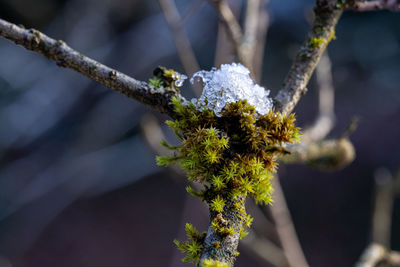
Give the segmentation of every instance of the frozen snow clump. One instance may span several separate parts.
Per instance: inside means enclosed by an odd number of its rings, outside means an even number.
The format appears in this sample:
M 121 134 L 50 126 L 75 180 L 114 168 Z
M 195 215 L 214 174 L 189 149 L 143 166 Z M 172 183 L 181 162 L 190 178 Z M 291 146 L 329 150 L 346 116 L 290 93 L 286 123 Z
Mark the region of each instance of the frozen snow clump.
M 238 63 L 233 63 L 231 64 L 223 64 L 220 69 L 213 68 L 209 71 L 202 70 L 194 74 L 190 81 L 194 84 L 194 80 L 202 80 L 204 84 L 202 95 L 197 99 L 192 99 L 192 101 L 198 109 L 205 107 L 213 110 L 218 117 L 221 111 L 226 104 L 236 102 L 240 100 L 247 100 L 249 104 L 255 106 L 257 112 L 262 115 L 267 114 L 272 107 L 272 99 L 268 97 L 269 91 L 258 85 L 253 82 L 249 75 L 250 71 L 244 66 Z

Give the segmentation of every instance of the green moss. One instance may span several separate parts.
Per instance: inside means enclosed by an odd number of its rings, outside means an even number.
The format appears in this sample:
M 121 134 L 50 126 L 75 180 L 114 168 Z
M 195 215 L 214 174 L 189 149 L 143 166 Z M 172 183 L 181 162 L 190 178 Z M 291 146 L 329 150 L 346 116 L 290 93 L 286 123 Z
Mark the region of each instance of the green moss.
M 309 44 L 312 49 L 315 50 L 321 46 L 324 42 L 324 39 L 319 37 L 313 37 L 312 39 L 311 37 Z
M 244 206 L 244 197 L 248 196 L 253 198 L 257 203 L 268 204 L 272 202 L 272 174 L 276 169 L 275 156 L 280 153 L 287 153 L 283 144 L 295 142 L 299 139 L 299 129 L 294 126 L 295 118 L 293 114 L 285 116 L 270 110 L 268 114 L 261 116 L 257 115 L 254 107 L 244 101 L 228 104 L 221 112 L 222 117 L 217 117 L 214 112 L 206 109 L 200 111 L 195 108 L 193 104 L 184 105 L 177 99 L 172 99 L 178 119 L 167 122 L 182 143 L 176 146 L 171 146 L 163 142 L 164 146 L 176 152 L 170 156 L 157 157 L 157 164 L 162 165 L 169 165 L 177 162 L 188 175 L 188 180 L 198 182 L 204 185 L 203 189 L 199 192 L 190 187 L 185 188 L 192 195 L 198 197 L 208 203 L 212 211 L 217 213 L 211 223 L 212 230 L 223 238 L 240 231 L 242 237 L 247 233 L 242 229 L 235 229 L 230 221 L 223 216 L 227 203 L 235 210 L 231 211 L 242 221 L 244 226 L 250 227 L 253 219 L 246 213 Z M 198 246 L 195 246 L 189 250 L 186 243 L 179 243 L 178 247 L 188 255 L 184 259 L 194 259 L 193 252 Z
M 184 242 L 178 241 L 179 240 L 174 240 L 175 245 L 177 246 L 179 250 L 180 250 L 187 255 L 181 260 L 184 262 L 198 262 L 200 258 L 200 254 L 203 247 L 204 238 L 206 233 L 205 232 L 201 233 L 198 232 L 193 226 L 193 225 L 187 223 L 185 227 L 185 228 L 187 235 L 188 240 Z

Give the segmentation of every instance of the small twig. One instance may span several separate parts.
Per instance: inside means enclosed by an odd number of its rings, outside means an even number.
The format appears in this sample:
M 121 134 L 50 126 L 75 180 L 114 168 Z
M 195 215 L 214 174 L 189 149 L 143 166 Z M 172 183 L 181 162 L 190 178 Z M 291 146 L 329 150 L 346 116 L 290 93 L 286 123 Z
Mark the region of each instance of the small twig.
M 271 213 L 275 222 L 277 231 L 283 248 L 283 250 L 290 267 L 305 267 L 309 266 L 304 255 L 299 241 L 296 232 L 293 222 L 291 218 L 290 213 L 285 200 L 278 176 L 276 175 L 274 178 L 274 203 L 270 206 Z
M 221 21 L 225 26 L 227 30 L 228 34 L 233 41 L 235 50 L 238 57 L 241 62 L 248 67 L 249 64 L 243 60 L 246 58 L 243 54 L 241 47 L 243 42 L 243 33 L 238 21 L 234 15 L 231 9 L 225 0 L 209 0 L 215 7 Z
M 357 128 L 360 121 L 360 117 L 356 116 L 355 116 L 353 117 L 352 117 L 350 122 L 346 129 L 341 136 L 341 138 L 348 138 Z
M 391 11 L 398 12 L 400 11 L 400 1 L 398 0 L 380 0 L 376 1 L 353 1 L 349 3 L 351 4 L 346 5 L 346 9 L 350 10 L 363 12 L 366 11 L 370 11 L 387 10 Z
M 275 104 L 276 110 L 286 115 L 292 111 L 302 96 L 306 91 L 306 87 L 313 72 L 329 42 L 335 37 L 335 27 L 341 15 L 343 10 L 337 6 L 337 0 L 317 0 L 317 4 L 315 10 L 315 18 L 311 29 L 305 41 L 301 47 L 284 81 L 283 86 L 275 98 Z
M 394 251 L 388 251 L 383 245 L 373 243 L 367 247 L 364 251 L 359 261 L 355 266 L 358 267 L 391 267 L 400 266 L 400 252 Z
M 335 117 L 334 112 L 334 91 L 332 75 L 331 68 L 331 63 L 327 51 L 324 52 L 316 68 L 316 76 L 318 85 L 319 93 L 319 113 L 315 123 L 309 128 L 304 131 L 302 135 L 302 142 L 305 143 L 321 140 L 327 136 L 332 129 L 334 125 L 334 121 Z
M 258 28 L 260 11 L 260 0 L 247 0 L 247 4 L 246 11 L 244 26 L 244 34 L 240 49 L 242 54 L 245 58 L 244 61 L 248 63 L 250 71 L 254 74 L 254 69 L 253 60 L 254 58 L 257 39 Z
M 57 41 L 34 29 L 25 29 L 13 24 L 0 19 L 0 35 L 28 49 L 39 53 L 52 60 L 56 61 L 59 66 L 72 69 L 109 88 L 119 92 L 125 95 L 151 107 L 163 113 L 167 113 L 174 118 L 175 114 L 171 100 L 173 96 L 183 99 L 179 92 L 175 91 L 173 92 L 169 91 L 153 90 L 144 82 L 136 80 L 122 73 L 108 67 L 74 50 L 61 40 Z
M 374 176 L 375 180 L 376 195 L 375 196 L 375 204 L 372 223 L 373 227 L 372 232 L 372 242 L 375 243 L 380 244 L 387 248 L 390 248 L 391 223 L 392 219 L 393 197 L 393 179 L 391 174 L 386 168 L 381 168 L 376 171 Z
M 215 53 L 214 66 L 220 66 L 221 64 L 225 64 L 233 62 L 237 59 L 237 51 L 234 42 L 232 42 L 232 37 L 230 37 L 226 27 L 225 27 L 224 23 L 220 20 L 218 24 L 218 29 L 216 47 Z M 232 12 L 235 17 L 240 17 L 241 9 L 241 1 L 237 0 L 231 0 L 229 2 Z
M 176 46 L 177 47 L 178 55 L 181 61 L 186 73 L 191 76 L 200 69 L 200 68 L 188 38 L 184 31 L 181 18 L 177 8 L 173 0 L 158 0 L 159 3 L 168 24 Z M 192 86 L 196 96 L 201 96 L 201 89 L 198 83 Z
M 376 190 L 375 197 L 375 204 L 372 221 L 372 239 L 371 243 L 364 251 L 359 261 L 356 265 L 358 267 L 383 267 L 400 266 L 400 253 L 395 251 L 390 251 L 390 245 L 391 227 L 393 203 L 395 194 L 394 185 L 395 181 L 389 171 L 382 167 L 375 172 L 375 186 Z
M 353 161 L 355 157 L 355 150 L 353 144 L 346 138 L 336 139 L 322 140 L 317 142 L 305 143 L 288 146 L 287 150 L 291 153 L 287 155 L 283 155 L 278 159 L 282 162 L 288 164 L 294 163 L 299 164 L 304 164 L 304 163 L 322 170 L 336 170 L 345 167 Z
M 262 71 L 262 66 L 265 48 L 266 39 L 267 33 L 269 26 L 269 22 L 270 18 L 269 17 L 268 10 L 264 7 L 268 2 L 268 0 L 262 0 L 261 5 L 259 11 L 259 18 L 258 22 L 257 31 L 256 41 L 254 54 L 252 62 L 253 66 L 253 75 L 256 82 L 258 83 L 261 81 Z

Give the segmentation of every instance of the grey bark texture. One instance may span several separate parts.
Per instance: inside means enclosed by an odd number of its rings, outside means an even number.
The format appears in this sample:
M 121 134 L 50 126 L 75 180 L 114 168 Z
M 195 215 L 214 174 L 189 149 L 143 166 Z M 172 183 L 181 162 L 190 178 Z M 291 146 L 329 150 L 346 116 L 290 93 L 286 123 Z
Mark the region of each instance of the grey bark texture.
M 163 113 L 167 114 L 174 118 L 175 115 L 171 101 L 171 97 L 183 98 L 178 91 L 157 90 L 149 87 L 146 82 L 140 81 L 106 66 L 74 50 L 61 40 L 55 40 L 40 32 L 34 29 L 25 29 L 16 25 L 0 19 L 0 35 L 29 50 L 37 52 L 43 55 L 47 58 L 56 61 L 57 65 L 72 69 L 109 88 L 119 92 L 144 104 Z

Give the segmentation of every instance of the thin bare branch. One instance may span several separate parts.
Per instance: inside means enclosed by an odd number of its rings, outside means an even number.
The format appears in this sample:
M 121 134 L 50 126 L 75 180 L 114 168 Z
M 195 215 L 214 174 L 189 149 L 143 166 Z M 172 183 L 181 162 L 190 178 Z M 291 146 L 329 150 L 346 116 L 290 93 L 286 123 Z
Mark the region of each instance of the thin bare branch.
M 139 81 L 104 65 L 74 50 L 61 40 L 57 41 L 34 29 L 25 29 L 16 25 L 0 19 L 0 35 L 28 49 L 39 53 L 52 60 L 56 61 L 57 65 L 72 69 L 109 88 L 119 92 L 125 95 L 151 107 L 163 113 L 167 113 L 172 117 L 176 116 L 170 99 L 173 97 L 184 98 L 176 91 L 154 90 L 148 86 L 146 82 Z
M 245 57 L 243 54 L 241 49 L 243 41 L 243 33 L 238 21 L 233 13 L 226 0 L 209 0 L 215 7 L 221 21 L 225 26 L 227 30 L 229 36 L 233 41 L 236 53 L 239 59 L 244 65 L 248 66 L 247 62 L 244 61 Z
M 373 243 L 367 247 L 364 251 L 359 261 L 355 266 L 358 267 L 389 267 L 400 266 L 400 252 L 394 251 L 388 251 L 383 245 Z
M 305 143 L 321 140 L 327 136 L 332 129 L 334 125 L 335 114 L 334 113 L 334 91 L 332 75 L 331 68 L 331 63 L 326 50 L 320 60 L 316 68 L 316 76 L 318 85 L 319 93 L 319 113 L 315 123 L 309 128 L 304 131 L 302 135 L 302 142 Z
M 346 9 L 350 10 L 363 12 L 366 11 L 370 11 L 387 10 L 391 11 L 398 12 L 400 11 L 400 1 L 398 0 L 380 0 L 376 1 L 353 1 L 346 5 Z
M 372 222 L 373 229 L 372 230 L 372 242 L 375 243 L 380 244 L 387 248 L 390 248 L 391 224 L 392 218 L 393 200 L 393 178 L 390 172 L 385 168 L 381 168 L 376 171 L 374 175 L 375 181 L 375 204 Z
M 228 32 L 223 22 L 220 21 L 218 24 L 218 28 L 216 48 L 215 53 L 214 66 L 220 66 L 221 64 L 225 64 L 233 62 L 237 59 L 237 50 L 234 43 Z M 229 5 L 231 9 L 233 14 L 236 18 L 240 17 L 241 9 L 241 0 L 230 0 Z
M 242 54 L 245 58 L 245 62 L 247 62 L 251 65 L 248 66 L 251 72 L 254 73 L 253 65 L 253 61 L 254 57 L 257 38 L 257 34 L 259 19 L 260 11 L 260 0 L 247 0 L 247 4 L 246 11 L 244 26 L 244 34 L 242 43 L 240 48 Z
M 188 38 L 184 31 L 183 26 L 181 22 L 181 17 L 175 4 L 174 0 L 158 0 L 166 20 L 168 24 L 176 46 L 177 47 L 178 55 L 181 61 L 186 73 L 191 76 L 200 69 L 200 68 Z M 201 89 L 198 83 L 193 86 L 196 96 L 201 96 Z
M 253 75 L 256 82 L 258 83 L 261 81 L 262 71 L 262 66 L 265 48 L 266 39 L 267 33 L 269 26 L 269 22 L 270 18 L 268 12 L 268 10 L 264 7 L 268 4 L 268 0 L 261 0 L 261 5 L 259 11 L 259 16 L 257 29 L 256 44 L 254 49 L 254 53 L 252 62 L 253 66 Z
M 299 241 L 296 232 L 283 192 L 280 184 L 279 177 L 276 175 L 274 178 L 274 204 L 270 206 L 271 213 L 275 222 L 277 231 L 283 248 L 283 250 L 290 267 L 307 267 L 309 266 L 304 255 Z
M 303 164 L 305 163 L 316 168 L 326 170 L 333 170 L 343 168 L 352 162 L 355 157 L 355 149 L 351 142 L 346 138 L 336 139 L 324 140 L 316 142 L 296 144 L 288 147 L 290 154 L 282 156 L 278 159 L 282 162 L 287 164 L 292 163 Z
M 395 186 L 396 179 L 393 179 L 392 174 L 386 168 L 380 168 L 375 173 L 375 203 L 372 220 L 372 240 L 370 245 L 366 248 L 361 256 L 359 261 L 356 266 L 359 267 L 376 267 L 378 266 L 383 267 L 400 266 L 400 253 L 395 251 L 390 251 L 390 244 L 391 228 L 393 205 L 395 194 Z
M 293 63 L 284 81 L 283 86 L 275 98 L 275 104 L 276 110 L 286 115 L 292 111 L 302 96 L 307 91 L 306 87 L 313 72 L 329 42 L 335 37 L 335 27 L 343 11 L 337 4 L 337 0 L 317 0 L 317 4 L 315 10 L 315 18 L 311 29 L 306 39 L 299 50 Z

